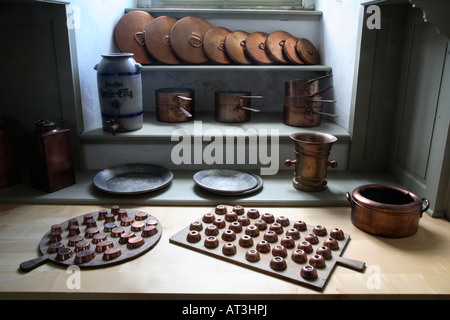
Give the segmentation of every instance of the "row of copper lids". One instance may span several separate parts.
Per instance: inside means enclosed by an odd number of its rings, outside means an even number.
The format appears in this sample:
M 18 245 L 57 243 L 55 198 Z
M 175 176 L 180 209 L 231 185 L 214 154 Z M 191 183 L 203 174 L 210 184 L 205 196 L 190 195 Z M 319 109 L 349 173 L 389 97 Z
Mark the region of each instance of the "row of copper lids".
M 214 27 L 207 21 L 199 17 L 189 16 L 179 19 L 167 16 L 154 17 L 147 12 L 138 10 L 129 12 L 122 16 L 115 27 L 114 35 L 120 51 L 133 53 L 136 61 L 143 64 L 152 64 L 156 62 L 174 65 L 183 63 L 194 64 L 202 64 L 210 62 L 221 64 L 317 64 L 319 60 L 319 55 L 314 45 L 306 38 L 296 38 L 286 31 L 278 30 L 271 33 L 259 32 L 250 33 L 240 30 L 232 31 L 223 27 Z

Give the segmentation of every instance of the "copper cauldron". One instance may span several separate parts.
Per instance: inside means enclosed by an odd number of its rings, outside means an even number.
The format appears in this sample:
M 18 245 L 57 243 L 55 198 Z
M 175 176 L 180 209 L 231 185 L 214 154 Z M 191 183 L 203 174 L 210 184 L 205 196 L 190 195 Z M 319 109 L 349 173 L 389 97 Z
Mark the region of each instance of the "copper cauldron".
M 285 160 L 285 166 L 295 166 L 293 182 L 293 185 L 296 189 L 304 191 L 321 191 L 327 188 L 327 183 L 326 179 L 327 173 L 327 168 L 330 167 L 334 168 L 338 165 L 336 161 L 328 161 L 328 159 L 333 143 L 337 141 L 336 137 L 332 135 L 323 133 L 311 133 L 305 132 L 301 133 L 292 133 L 291 138 L 294 142 L 294 148 L 296 155 L 296 160 Z
M 215 117 L 216 121 L 222 122 L 235 123 L 246 122 L 250 120 L 250 112 L 258 112 L 261 110 L 251 108 L 251 99 L 256 98 L 262 98 L 262 96 L 252 96 L 250 91 L 215 91 Z
M 367 184 L 354 189 L 351 196 L 347 191 L 346 195 L 351 207 L 351 220 L 354 225 L 365 232 L 381 236 L 397 238 L 410 236 L 416 233 L 419 225 L 419 221 L 423 214 L 429 207 L 429 201 L 424 198 L 420 198 L 413 193 L 400 187 L 378 184 Z
M 156 110 L 157 121 L 173 123 L 177 122 L 185 122 L 191 120 L 193 117 L 195 107 L 194 94 L 194 90 L 187 88 L 163 88 L 155 90 Z

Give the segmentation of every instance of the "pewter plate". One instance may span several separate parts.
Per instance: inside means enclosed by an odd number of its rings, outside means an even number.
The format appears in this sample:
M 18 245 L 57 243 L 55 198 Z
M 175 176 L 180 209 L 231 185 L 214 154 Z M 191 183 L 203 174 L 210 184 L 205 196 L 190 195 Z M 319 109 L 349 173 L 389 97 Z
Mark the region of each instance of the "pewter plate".
M 173 173 L 169 170 L 161 166 L 148 164 L 129 164 L 106 169 L 98 173 L 93 180 L 94 185 L 99 189 L 105 192 L 116 194 L 138 194 L 158 190 L 168 185 L 173 180 Z
M 247 195 L 248 194 L 253 193 L 260 190 L 263 186 L 263 182 L 262 178 L 257 175 L 253 174 L 251 175 L 254 176 L 257 181 L 257 185 L 254 188 L 240 192 L 229 192 L 215 191 L 214 193 L 222 195 L 235 196 Z
M 258 185 L 258 181 L 253 175 L 243 172 L 233 170 L 223 169 L 213 169 L 207 170 L 200 171 L 194 174 L 193 178 L 195 183 L 199 186 L 203 188 L 213 192 L 230 193 L 240 193 L 254 188 Z

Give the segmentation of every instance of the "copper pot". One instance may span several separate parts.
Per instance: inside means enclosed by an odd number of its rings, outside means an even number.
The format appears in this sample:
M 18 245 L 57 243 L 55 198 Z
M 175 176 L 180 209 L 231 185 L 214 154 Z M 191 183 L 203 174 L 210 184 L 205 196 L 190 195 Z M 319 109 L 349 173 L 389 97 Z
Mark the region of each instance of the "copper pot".
M 330 153 L 333 143 L 337 141 L 336 137 L 332 135 L 323 133 L 315 133 L 301 132 L 299 133 L 292 133 L 291 138 L 294 142 L 294 149 L 296 156 L 296 160 L 285 160 L 285 166 L 295 166 L 293 182 L 293 185 L 296 189 L 304 191 L 321 191 L 327 188 L 327 184 L 326 178 L 327 174 L 327 168 L 330 167 L 334 168 L 338 166 L 336 161 L 328 161 L 328 157 Z
M 251 108 L 251 99 L 258 99 L 263 97 L 261 96 L 252 96 L 250 91 L 215 91 L 215 117 L 216 121 L 222 122 L 235 123 L 242 122 L 246 122 L 250 120 L 250 112 L 258 112 L 261 110 Z
M 331 74 L 311 79 L 295 79 L 289 80 L 285 82 L 285 96 L 304 96 L 313 97 L 328 90 L 332 88 L 332 85 L 319 90 L 319 81 L 326 78 L 333 76 Z
M 195 107 L 194 94 L 194 90 L 186 88 L 163 88 L 155 90 L 156 110 L 157 121 L 173 123 L 177 122 L 185 122 L 191 120 L 193 117 Z
M 351 220 L 354 225 L 360 229 L 371 234 L 388 237 L 393 237 L 397 238 L 410 236 L 416 233 L 418 229 L 419 221 L 422 216 L 423 212 L 429 208 L 429 201 L 424 198 L 420 198 L 413 193 L 400 187 L 378 184 L 367 184 L 354 189 L 351 196 L 347 191 L 346 195 L 351 207 Z

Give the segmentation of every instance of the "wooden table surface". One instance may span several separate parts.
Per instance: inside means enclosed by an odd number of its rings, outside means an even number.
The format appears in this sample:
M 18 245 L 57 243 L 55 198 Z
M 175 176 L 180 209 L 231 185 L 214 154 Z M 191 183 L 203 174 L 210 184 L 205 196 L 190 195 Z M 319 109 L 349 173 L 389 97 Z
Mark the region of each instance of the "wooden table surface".
M 311 225 L 321 224 L 328 228 L 338 227 L 352 237 L 342 256 L 366 262 L 366 271 L 359 272 L 340 266 L 336 266 L 324 290 L 320 292 L 236 265 L 169 243 L 170 237 L 215 207 L 122 207 L 145 211 L 156 217 L 162 225 L 163 231 L 160 241 L 153 249 L 142 256 L 122 264 L 105 268 L 87 270 L 83 269 L 76 275 L 63 267 L 47 263 L 27 273 L 20 271 L 19 266 L 21 262 L 38 257 L 38 245 L 42 237 L 52 225 L 76 216 L 106 208 L 111 206 L 81 205 L 25 205 L 3 204 L 0 208 L 0 295 L 1 299 L 12 298 L 97 298 L 113 297 L 120 298 L 147 298 L 179 299 L 190 298 L 240 298 L 295 299 L 328 297 L 332 298 L 357 297 L 385 298 L 386 296 L 444 298 L 450 298 L 450 221 L 424 215 L 419 224 L 419 231 L 411 237 L 398 239 L 383 238 L 367 234 L 353 226 L 350 219 L 350 207 L 302 208 L 256 208 L 266 212 L 272 212 L 275 216 L 284 215 L 293 220 L 302 220 Z

